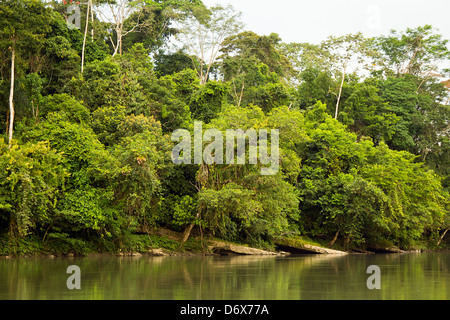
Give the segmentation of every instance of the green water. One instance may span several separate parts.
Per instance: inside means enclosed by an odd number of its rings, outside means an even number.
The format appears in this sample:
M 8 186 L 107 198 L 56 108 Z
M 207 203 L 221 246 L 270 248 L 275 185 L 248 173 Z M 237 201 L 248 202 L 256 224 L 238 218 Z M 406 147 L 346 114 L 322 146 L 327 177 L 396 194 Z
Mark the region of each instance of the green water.
M 171 300 L 175 299 L 202 300 L 268 300 L 351 299 L 450 299 L 450 253 L 423 253 L 419 254 L 354 255 L 306 255 L 282 257 L 259 257 L 237 256 L 215 257 L 107 257 L 61 258 L 22 258 L 10 259 L 0 258 L 0 299 L 130 299 Z M 81 290 L 69 290 L 65 282 L 69 276 L 66 272 L 69 265 L 76 265 L 80 267 Z M 381 289 L 368 290 L 366 283 L 369 276 L 366 272 L 369 265 L 376 265 L 380 267 L 380 279 Z

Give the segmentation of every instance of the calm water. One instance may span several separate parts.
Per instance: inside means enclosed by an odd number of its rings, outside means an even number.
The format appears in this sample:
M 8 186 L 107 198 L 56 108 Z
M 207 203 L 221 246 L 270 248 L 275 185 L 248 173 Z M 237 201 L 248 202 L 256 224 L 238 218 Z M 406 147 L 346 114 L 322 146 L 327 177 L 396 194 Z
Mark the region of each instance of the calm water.
M 67 258 L 24 258 L 10 259 L 0 258 L 0 299 L 132 299 L 171 300 L 175 299 L 258 300 L 346 299 L 450 299 L 450 253 L 424 253 L 420 254 L 356 255 L 335 256 L 319 255 L 306 255 L 282 257 L 255 257 L 239 256 L 217 257 L 105 257 Z M 378 265 L 381 270 L 381 290 L 369 290 L 366 285 L 367 277 L 366 270 L 369 265 Z M 66 272 L 68 265 L 78 265 L 81 271 L 81 290 L 67 290 L 66 281 L 69 276 Z

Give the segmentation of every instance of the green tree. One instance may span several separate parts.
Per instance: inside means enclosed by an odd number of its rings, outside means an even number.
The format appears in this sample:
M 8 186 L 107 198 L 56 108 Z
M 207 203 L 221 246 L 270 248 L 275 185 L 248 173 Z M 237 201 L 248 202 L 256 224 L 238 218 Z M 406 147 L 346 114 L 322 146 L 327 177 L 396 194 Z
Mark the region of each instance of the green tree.
M 48 32 L 50 16 L 50 11 L 41 1 L 35 0 L 17 0 L 13 1 L 0 1 L 0 40 L 2 52 L 10 52 L 10 80 L 9 109 L 8 144 L 11 146 L 13 135 L 14 120 L 15 116 L 14 99 L 14 85 L 16 77 L 16 65 L 22 68 L 30 64 L 33 57 L 39 54 L 44 44 L 44 34 Z
M 398 150 L 406 150 L 418 155 L 422 155 L 422 160 L 426 161 L 427 155 L 439 150 L 439 140 L 443 137 L 442 133 L 446 128 L 449 115 L 449 108 L 439 103 L 432 91 L 426 91 L 424 86 L 422 91 L 417 92 L 417 80 L 414 76 L 406 75 L 408 76 L 396 78 L 391 77 L 379 83 L 383 100 L 389 103 L 391 110 L 399 117 L 399 121 L 396 125 L 395 133 L 390 141 L 388 142 L 391 147 Z
M 302 73 L 307 70 L 315 70 L 320 73 L 324 72 L 329 74 L 333 69 L 333 64 L 334 60 L 331 52 L 319 44 L 319 45 L 307 43 L 281 43 L 279 51 L 288 59 L 293 68 L 293 76 L 291 80 L 294 84 L 302 81 Z
M 387 197 L 377 218 L 377 224 L 383 232 L 384 238 L 393 240 L 401 247 L 407 248 L 416 245 L 418 241 L 423 240 L 437 232 L 443 226 L 447 215 L 449 194 L 442 190 L 441 180 L 435 173 L 424 167 L 422 163 L 415 163 L 413 155 L 405 152 L 397 152 L 389 149 L 386 145 L 382 144 L 377 148 L 372 150 L 369 154 L 369 164 L 362 169 L 361 173 L 366 179 L 376 184 Z
M 140 114 L 146 112 L 150 103 L 149 97 L 143 91 L 143 87 L 137 74 L 133 67 L 125 60 L 114 59 L 109 57 L 102 61 L 97 61 L 90 64 L 86 65 L 82 78 L 73 79 L 69 85 L 68 92 L 81 100 L 84 100 L 87 106 L 93 111 L 97 108 L 107 106 L 122 105 L 127 107 L 127 112 L 131 113 Z
M 281 40 L 277 34 L 272 34 L 269 36 L 260 36 L 252 32 L 247 31 L 228 37 L 222 44 L 223 48 L 221 50 L 222 53 L 220 66 L 224 79 L 229 82 L 230 89 L 230 93 L 233 103 L 238 106 L 245 106 L 251 104 L 259 106 L 266 112 L 279 106 L 291 104 L 291 93 L 286 83 L 286 79 L 293 70 L 288 60 L 283 55 L 278 48 Z
M 285 57 L 280 49 L 281 38 L 275 32 L 267 36 L 260 36 L 250 31 L 245 31 L 226 38 L 223 42 L 220 50 L 223 54 L 219 58 L 223 60 L 221 66 L 225 81 L 229 80 L 246 71 L 245 60 L 253 57 L 258 61 L 268 66 L 269 72 L 273 72 L 282 77 L 288 77 L 292 71 L 292 67 L 289 60 Z
M 298 204 L 293 186 L 284 180 L 284 170 L 272 176 L 262 176 L 260 171 L 262 164 L 252 165 L 247 160 L 245 165 L 228 165 L 224 164 L 200 165 L 197 175 L 198 203 L 196 219 L 201 219 L 202 226 L 214 234 L 222 238 L 235 241 L 243 241 L 257 245 L 269 245 L 274 237 L 294 231 L 289 229 L 289 222 L 296 219 Z M 275 124 L 285 110 L 278 112 L 272 116 L 266 116 L 259 107 L 243 107 L 227 106 L 211 123 L 208 127 L 218 129 L 225 135 L 225 130 L 240 129 L 244 130 L 261 128 L 266 124 L 273 122 Z M 284 130 L 287 134 L 293 135 L 295 133 L 289 131 L 298 129 L 295 122 L 285 125 Z M 294 163 L 287 149 L 287 155 L 281 154 L 282 159 L 291 159 L 290 165 Z M 187 235 L 189 235 L 192 225 L 187 227 Z M 295 170 L 294 165 L 286 170 L 288 171 Z
M 339 74 L 341 79 L 340 84 L 338 87 L 336 107 L 334 115 L 335 119 L 338 119 L 339 110 L 342 94 L 342 90 L 351 65 L 356 63 L 364 65 L 368 63 L 367 58 L 372 56 L 375 54 L 369 45 L 369 41 L 360 33 L 355 34 L 351 34 L 339 37 L 330 37 L 321 43 L 322 50 L 330 51 L 333 60 L 333 64 Z
M 131 44 L 135 41 L 144 42 L 148 50 L 151 45 L 160 44 L 161 40 L 175 33 L 175 30 L 169 27 L 171 19 L 175 19 L 176 15 L 173 11 L 178 10 L 184 13 L 189 12 L 191 8 L 200 5 L 202 1 L 196 0 L 157 0 L 153 1 L 133 0 L 118 0 L 114 1 L 109 1 L 104 5 L 97 6 L 95 12 L 110 26 L 113 31 L 108 34 L 109 40 L 113 50 L 113 56 L 123 53 L 123 45 L 126 38 L 131 38 L 127 43 Z
M 200 87 L 197 91 L 192 94 L 189 104 L 193 119 L 201 120 L 208 124 L 213 118 L 218 116 L 226 102 L 228 90 L 227 84 L 221 82 L 215 81 L 208 81 L 204 86 Z
M 160 50 L 155 57 L 155 72 L 158 76 L 162 76 L 171 75 L 182 71 L 186 69 L 190 69 L 194 70 L 194 67 L 192 63 L 192 58 L 187 55 L 186 53 L 181 50 L 174 53 L 166 53 Z
M 173 22 L 177 17 L 179 12 L 189 13 L 192 7 L 201 5 L 201 0 L 155 0 L 147 2 L 140 11 L 134 11 L 124 23 L 124 29 L 133 31 L 122 39 L 125 50 L 132 47 L 134 43 L 143 43 L 145 48 L 152 51 L 163 46 L 169 39 L 169 37 L 176 35 L 179 31 L 173 27 Z
M 295 94 L 295 106 L 301 109 L 305 110 L 320 101 L 328 106 L 334 106 L 336 103 L 336 97 L 332 91 L 335 86 L 335 82 L 330 71 L 326 71 L 315 67 L 308 67 L 303 70 L 299 76 L 300 83 Z M 333 111 L 329 110 L 330 114 Z
M 54 212 L 53 218 L 40 225 L 50 232 L 61 232 L 76 235 L 81 232 L 85 234 L 93 231 L 98 236 L 111 234 L 110 225 L 115 223 L 119 218 L 114 210 L 108 211 L 114 200 L 113 195 L 114 178 L 118 175 L 120 168 L 118 160 L 114 158 L 110 154 L 100 142 L 90 126 L 90 112 L 82 103 L 67 95 L 55 95 L 46 97 L 42 107 L 41 120 L 28 126 L 23 125 L 19 128 L 21 139 L 28 143 L 38 143 L 47 141 L 52 150 L 61 153 L 61 164 L 70 175 L 65 180 L 64 189 L 58 196 L 58 202 L 54 206 L 54 210 L 47 213 Z
M 170 146 L 169 137 L 163 134 L 160 123 L 149 117 L 132 115 L 125 118 L 123 122 L 119 125 L 119 129 L 124 135 L 118 144 L 114 146 L 112 152 L 120 164 L 120 173 L 117 177 L 115 193 L 115 197 L 120 203 L 126 216 L 130 217 L 128 228 L 135 228 L 140 226 L 146 230 L 155 225 L 162 218 L 158 216 L 158 208 L 161 202 L 162 184 L 161 182 L 168 173 L 172 164 L 167 160 L 170 156 Z
M 374 142 L 378 144 L 382 141 L 387 142 L 391 140 L 395 133 L 396 125 L 400 118 L 394 113 L 388 102 L 384 102 L 380 93 L 380 89 L 377 88 L 376 83 L 372 83 L 369 79 L 362 83 L 357 83 L 352 86 L 348 85 L 347 89 L 349 92 L 345 100 L 342 101 L 340 114 L 338 119 L 343 123 L 347 125 L 349 130 L 356 133 L 359 139 L 364 136 L 371 137 Z
M 442 35 L 435 33 L 436 31 L 430 24 L 413 29 L 408 27 L 403 33 L 392 29 L 389 35 L 377 37 L 373 41 L 373 46 L 380 54 L 375 62 L 385 76 L 398 76 L 406 74 L 410 75 L 417 76 L 423 79 L 428 79 L 432 77 L 434 73 L 439 72 L 440 64 L 450 58 L 450 52 L 447 46 L 448 40 L 442 39 Z
M 39 233 L 42 227 L 52 222 L 55 214 L 55 208 L 58 198 L 58 194 L 62 189 L 69 174 L 63 163 L 63 155 L 49 147 L 48 143 L 41 142 L 18 145 L 14 143 L 9 148 L 2 137 L 0 141 L 0 162 L 3 169 L 0 173 L 0 214 L 9 224 L 9 234 L 11 238 L 24 237 L 30 233 Z
M 375 244 L 382 239 L 389 240 L 401 247 L 406 248 L 417 245 L 419 241 L 424 241 L 443 226 L 448 204 L 448 193 L 443 191 L 440 178 L 420 163 L 415 163 L 415 156 L 409 153 L 391 150 L 383 143 L 375 147 L 370 140 L 364 139 L 358 142 L 355 134 L 346 131 L 344 127 L 325 113 L 325 107 L 320 103 L 306 113 L 306 132 L 309 137 L 302 148 L 303 164 L 298 181 L 301 215 L 300 226 L 305 233 L 330 240 L 330 244 L 334 244 L 339 237 L 343 237 L 345 245 Z
M 62 15 L 56 12 L 52 12 L 52 18 L 50 22 L 50 32 L 46 35 L 45 45 L 43 49 L 43 64 L 40 70 L 39 75 L 46 80 L 46 84 L 43 89 L 43 94 L 52 94 L 64 92 L 64 88 L 72 78 L 77 76 L 80 70 L 82 38 L 82 33 L 77 29 L 68 30 L 67 24 Z M 88 46 L 85 57 L 85 61 L 91 61 L 90 46 Z

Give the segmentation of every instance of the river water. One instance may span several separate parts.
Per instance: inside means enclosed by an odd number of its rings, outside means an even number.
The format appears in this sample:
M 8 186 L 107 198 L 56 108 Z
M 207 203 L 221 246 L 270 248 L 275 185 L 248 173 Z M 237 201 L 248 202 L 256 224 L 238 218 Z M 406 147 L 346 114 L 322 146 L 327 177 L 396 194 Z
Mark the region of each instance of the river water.
M 365 300 L 373 299 L 386 300 L 421 299 L 446 300 L 450 299 L 450 253 L 427 253 L 413 254 L 350 255 L 299 255 L 282 257 L 276 256 L 162 257 L 117 257 L 113 256 L 60 258 L 18 258 L 12 259 L 0 258 L 0 299 L 52 299 L 151 300 L 300 300 L 336 299 Z M 80 268 L 79 281 L 82 289 L 68 290 L 67 279 L 72 275 L 67 273 L 67 268 L 73 264 Z M 372 265 L 379 266 L 379 279 L 380 289 L 368 289 L 366 280 L 373 275 L 367 273 L 367 268 Z

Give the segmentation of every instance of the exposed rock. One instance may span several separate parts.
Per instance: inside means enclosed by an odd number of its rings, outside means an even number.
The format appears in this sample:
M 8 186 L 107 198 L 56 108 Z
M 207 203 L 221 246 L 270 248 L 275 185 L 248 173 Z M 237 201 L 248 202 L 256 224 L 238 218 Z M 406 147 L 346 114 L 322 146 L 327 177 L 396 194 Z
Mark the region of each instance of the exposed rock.
M 304 247 L 305 248 L 314 252 L 322 254 L 347 254 L 347 252 L 326 248 L 321 247 L 307 244 L 305 244 Z
M 249 247 L 216 241 L 211 241 L 209 248 L 213 253 L 224 255 L 270 255 L 303 254 L 347 254 L 347 252 L 306 244 L 299 246 L 295 247 L 287 245 L 278 245 L 277 249 L 280 252 L 273 252 Z
M 119 252 L 114 255 L 123 257 L 127 256 L 136 257 L 141 257 L 142 255 L 141 253 L 137 252 Z
M 288 252 L 292 254 L 317 254 L 317 252 L 314 252 L 310 250 L 302 248 L 303 247 L 297 247 L 286 245 L 278 245 L 277 248 L 278 250 L 282 250 L 284 252 Z
M 395 247 L 387 247 L 377 246 L 373 246 L 366 249 L 369 251 L 371 251 L 377 253 L 405 253 L 406 251 L 399 249 Z
M 312 245 L 308 244 L 304 244 L 300 246 L 281 245 L 280 243 L 277 248 L 284 251 L 288 252 L 292 254 L 347 254 L 347 252 L 331 249 Z
M 279 253 L 259 249 L 238 245 L 227 243 L 216 241 L 211 241 L 209 248 L 212 252 L 223 255 L 228 255 L 232 254 L 241 255 L 276 255 Z
M 150 249 L 149 252 L 150 255 L 155 256 L 168 256 L 169 254 L 163 251 L 165 250 L 162 249 Z
M 352 254 L 375 254 L 375 252 L 366 250 L 361 248 L 352 248 L 351 251 Z

